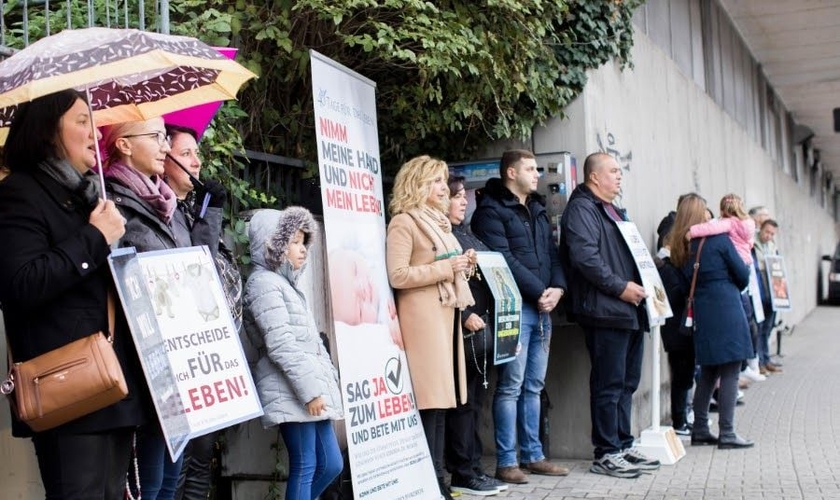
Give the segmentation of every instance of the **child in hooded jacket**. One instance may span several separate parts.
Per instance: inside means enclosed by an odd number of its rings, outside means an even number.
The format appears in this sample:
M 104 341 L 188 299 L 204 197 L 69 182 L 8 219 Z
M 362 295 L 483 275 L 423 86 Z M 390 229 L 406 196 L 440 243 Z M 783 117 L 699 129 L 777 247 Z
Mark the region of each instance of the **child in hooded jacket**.
M 278 425 L 289 453 L 289 476 L 285 500 L 315 500 L 343 469 L 343 460 L 331 422 L 343 416 L 337 372 L 319 335 L 314 317 L 298 284 L 299 278 L 305 267 L 307 254 L 317 227 L 311 213 L 302 207 L 290 207 L 282 211 L 266 209 L 257 211 L 251 219 L 249 230 L 251 255 L 254 268 L 244 288 L 244 345 L 264 412 L 262 423 L 266 428 Z

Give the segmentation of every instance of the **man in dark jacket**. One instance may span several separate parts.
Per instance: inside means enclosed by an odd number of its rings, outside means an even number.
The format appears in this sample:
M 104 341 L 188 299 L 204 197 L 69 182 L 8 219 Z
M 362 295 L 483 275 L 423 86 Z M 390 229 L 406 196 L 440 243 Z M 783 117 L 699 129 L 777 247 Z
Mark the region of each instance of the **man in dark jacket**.
M 498 381 L 493 404 L 497 458 L 496 478 L 514 484 L 528 483 L 527 477 L 517 464 L 517 423 L 519 427 L 521 467 L 533 473 L 556 476 L 568 474 L 568 469 L 553 464 L 546 460 L 539 437 L 540 394 L 544 386 L 552 327 L 549 315 L 564 294 L 566 283 L 557 253 L 543 199 L 534 192 L 539 177 L 533 152 L 522 150 L 504 152 L 500 165 L 501 179 L 495 178 L 487 182 L 471 222 L 472 231 L 491 249 L 503 254 L 515 280 L 523 300 L 520 327 L 521 350 L 513 361 L 499 366 Z
M 583 327 L 591 362 L 590 403 L 595 461 L 589 471 L 616 477 L 631 478 L 659 468 L 659 462 L 645 457 L 631 447 L 634 439 L 631 433 L 631 399 L 640 381 L 643 354 L 643 332 L 649 328 L 643 302 L 646 296 L 634 259 L 616 223 L 627 220 L 625 211 L 611 204 L 621 191 L 621 169 L 613 157 L 604 153 L 594 153 L 587 157 L 584 166 L 584 183 L 574 190 L 561 220 L 560 255 L 570 283 L 570 297 L 567 302 L 568 315 Z

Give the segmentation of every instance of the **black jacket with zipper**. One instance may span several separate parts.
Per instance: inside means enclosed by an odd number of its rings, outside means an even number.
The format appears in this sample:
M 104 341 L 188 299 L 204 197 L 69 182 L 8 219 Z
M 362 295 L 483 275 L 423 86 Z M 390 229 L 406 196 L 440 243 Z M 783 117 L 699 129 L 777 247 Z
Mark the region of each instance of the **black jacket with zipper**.
M 596 197 L 587 185 L 581 183 L 573 192 L 561 219 L 561 233 L 560 258 L 569 280 L 569 296 L 565 301 L 569 319 L 588 327 L 633 330 L 647 330 L 649 326 L 643 302 L 636 306 L 619 298 L 629 281 L 641 284 L 641 279 L 633 257 L 615 221 L 608 213 L 603 201 Z M 625 210 L 614 207 L 621 217 L 626 220 Z

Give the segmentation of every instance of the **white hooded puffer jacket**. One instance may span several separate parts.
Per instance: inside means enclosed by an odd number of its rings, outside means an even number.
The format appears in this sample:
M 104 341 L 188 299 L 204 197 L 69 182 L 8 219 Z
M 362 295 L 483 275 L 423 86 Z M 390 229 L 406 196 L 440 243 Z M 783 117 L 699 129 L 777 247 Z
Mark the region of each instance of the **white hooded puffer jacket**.
M 261 420 L 265 428 L 285 422 L 300 422 L 343 418 L 343 412 L 337 372 L 320 338 L 313 314 L 308 308 L 304 295 L 296 284 L 302 270 L 294 271 L 284 257 L 288 244 L 298 229 L 304 232 L 307 250 L 317 226 L 310 212 L 300 207 L 290 207 L 282 211 L 272 210 L 258 210 L 251 219 L 249 231 L 251 255 L 254 269 L 245 286 L 243 303 L 245 332 L 243 343 L 265 413 Z M 323 397 L 326 404 L 326 411 L 316 418 L 308 414 L 305 405 L 317 396 Z

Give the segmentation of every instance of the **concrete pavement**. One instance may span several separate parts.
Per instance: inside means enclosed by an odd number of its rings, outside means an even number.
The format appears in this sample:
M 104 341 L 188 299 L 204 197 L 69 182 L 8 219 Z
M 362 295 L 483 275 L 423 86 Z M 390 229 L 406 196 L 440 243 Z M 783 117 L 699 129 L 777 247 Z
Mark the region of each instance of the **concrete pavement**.
M 796 326 L 792 335 L 782 337 L 784 373 L 769 376 L 767 381 L 755 383 L 746 391 L 746 404 L 736 409 L 736 429 L 739 434 L 755 441 L 757 446 L 746 450 L 719 450 L 713 446 L 691 447 L 687 439 L 683 441 L 688 454 L 675 465 L 662 467 L 658 472 L 635 479 L 619 479 L 588 473 L 591 461 L 555 461 L 571 469 L 570 476 L 557 478 L 531 475 L 529 485 L 510 485 L 509 490 L 491 498 L 507 498 L 537 500 L 556 500 L 576 498 L 644 500 L 707 499 L 733 500 L 772 499 L 809 500 L 840 499 L 840 352 L 840 308 L 819 307 Z M 495 464 L 490 457 L 485 468 L 491 472 Z M 480 498 L 462 494 L 461 500 Z M 715 414 L 711 414 L 714 420 L 713 431 L 717 434 Z

